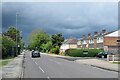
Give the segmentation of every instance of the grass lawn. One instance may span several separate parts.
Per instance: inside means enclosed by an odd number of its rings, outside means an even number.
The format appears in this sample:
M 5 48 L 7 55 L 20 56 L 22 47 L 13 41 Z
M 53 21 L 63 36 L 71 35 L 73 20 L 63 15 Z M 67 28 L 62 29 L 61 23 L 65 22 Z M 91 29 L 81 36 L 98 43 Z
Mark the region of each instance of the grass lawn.
M 14 59 L 16 57 L 7 57 L 5 58 L 1 59 L 3 60 L 10 59 Z
M 111 62 L 115 64 L 120 64 L 120 62 Z
M 103 60 L 106 61 L 107 61 L 107 59 Z
M 8 61 L 1 61 L 0 64 L 0 66 L 4 66 L 4 65 L 8 64 Z

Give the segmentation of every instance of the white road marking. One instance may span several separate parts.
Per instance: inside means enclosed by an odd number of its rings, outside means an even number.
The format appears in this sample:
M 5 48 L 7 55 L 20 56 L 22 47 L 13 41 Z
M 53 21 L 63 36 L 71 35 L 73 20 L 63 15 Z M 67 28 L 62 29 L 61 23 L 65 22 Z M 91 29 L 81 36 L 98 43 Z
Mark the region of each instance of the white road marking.
M 39 66 L 39 69 L 44 73 L 45 73 L 43 69 Z
M 34 63 L 37 65 L 38 65 L 36 62 Z
M 47 76 L 48 80 L 51 80 L 49 76 L 48 77 Z

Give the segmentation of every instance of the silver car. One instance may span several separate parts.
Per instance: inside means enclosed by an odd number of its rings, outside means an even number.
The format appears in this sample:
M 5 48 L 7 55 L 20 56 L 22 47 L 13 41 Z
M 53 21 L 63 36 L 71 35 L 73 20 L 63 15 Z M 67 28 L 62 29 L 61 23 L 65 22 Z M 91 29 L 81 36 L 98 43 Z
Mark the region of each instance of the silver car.
M 38 51 L 32 51 L 32 57 L 40 57 L 40 52 Z

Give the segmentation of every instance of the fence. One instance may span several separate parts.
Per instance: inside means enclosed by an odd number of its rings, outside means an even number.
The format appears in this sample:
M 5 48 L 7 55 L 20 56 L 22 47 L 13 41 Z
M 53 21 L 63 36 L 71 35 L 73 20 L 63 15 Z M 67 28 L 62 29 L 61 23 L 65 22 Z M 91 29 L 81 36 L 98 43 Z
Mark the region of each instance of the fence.
M 120 61 L 120 55 L 107 55 L 107 61 L 114 61 L 112 62 L 116 61 Z

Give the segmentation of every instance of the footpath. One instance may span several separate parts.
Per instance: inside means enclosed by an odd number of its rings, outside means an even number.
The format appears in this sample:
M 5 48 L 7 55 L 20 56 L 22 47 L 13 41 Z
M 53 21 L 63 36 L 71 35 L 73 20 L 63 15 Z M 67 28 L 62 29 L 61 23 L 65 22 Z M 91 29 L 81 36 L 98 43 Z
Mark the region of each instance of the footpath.
M 7 65 L 0 67 L 0 80 L 2 76 L 2 78 L 21 78 L 23 75 L 23 64 L 24 52 L 23 52 L 19 55 L 17 55 L 19 56 L 15 58 L 10 60 L 9 61 Z
M 82 63 L 88 65 L 92 65 L 90 66 L 96 67 L 107 70 L 112 71 L 119 72 L 120 70 L 119 68 L 120 64 L 114 64 L 107 61 L 104 61 L 104 59 L 95 58 L 91 57 L 73 57 L 58 55 L 53 54 L 41 53 L 44 54 L 57 57 L 64 57 L 64 60 L 66 57 L 66 59 L 77 62 L 78 63 Z
M 76 60 L 76 62 L 90 65 L 94 67 L 102 68 L 103 69 L 112 71 L 119 72 L 119 70 L 118 65 L 120 64 L 114 64 L 107 61 L 102 60 L 98 59 L 84 59 L 80 60 Z

